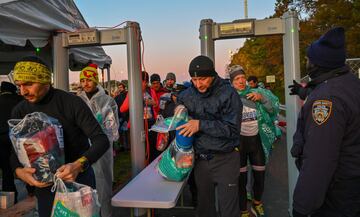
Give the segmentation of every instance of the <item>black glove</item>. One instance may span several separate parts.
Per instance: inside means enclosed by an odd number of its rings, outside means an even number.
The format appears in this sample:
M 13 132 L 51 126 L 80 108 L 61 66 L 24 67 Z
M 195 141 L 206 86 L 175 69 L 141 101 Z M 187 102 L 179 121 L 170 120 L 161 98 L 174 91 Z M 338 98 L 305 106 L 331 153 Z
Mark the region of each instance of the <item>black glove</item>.
M 308 217 L 308 215 L 304 215 L 298 212 L 294 209 L 293 208 L 292 215 L 294 217 Z
M 290 88 L 290 95 L 297 95 L 301 98 L 299 99 L 305 100 L 308 94 L 306 93 L 308 92 L 306 87 L 304 87 L 298 83 L 294 80 L 293 81 L 293 85 L 289 85 L 288 88 Z

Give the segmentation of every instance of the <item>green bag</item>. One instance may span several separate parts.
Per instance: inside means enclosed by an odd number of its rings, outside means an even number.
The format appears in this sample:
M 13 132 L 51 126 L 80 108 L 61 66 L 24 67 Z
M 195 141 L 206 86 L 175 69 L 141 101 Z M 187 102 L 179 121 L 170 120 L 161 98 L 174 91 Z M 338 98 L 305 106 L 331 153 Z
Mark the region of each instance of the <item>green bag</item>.
M 77 213 L 72 211 L 64 206 L 61 201 L 57 201 L 55 205 L 54 210 L 53 217 L 81 217 Z
M 255 92 L 261 94 L 271 101 L 273 111 L 270 114 L 266 109 L 261 103 L 257 102 L 256 103 L 257 116 L 258 122 L 259 132 L 266 159 L 267 162 L 272 149 L 272 146 L 277 136 L 276 127 L 274 123 L 277 119 L 279 112 L 279 99 L 269 90 L 261 88 L 249 88 L 248 85 L 244 91 L 238 91 L 239 95 L 244 97 L 249 93 Z

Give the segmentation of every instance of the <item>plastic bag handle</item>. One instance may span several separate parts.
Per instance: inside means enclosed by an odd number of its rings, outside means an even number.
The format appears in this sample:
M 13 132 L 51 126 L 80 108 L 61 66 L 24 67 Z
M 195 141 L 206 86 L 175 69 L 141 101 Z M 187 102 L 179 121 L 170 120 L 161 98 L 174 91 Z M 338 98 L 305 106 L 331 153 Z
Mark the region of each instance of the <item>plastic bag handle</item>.
M 65 184 L 63 180 L 59 178 L 55 175 L 54 178 L 54 183 L 51 189 L 51 192 L 55 192 L 55 191 L 58 187 L 62 189 L 63 191 L 63 192 L 67 193 L 68 192 Z
M 51 189 L 51 192 L 56 192 L 54 191 L 58 188 L 60 188 L 64 191 L 63 192 L 67 194 L 68 192 L 67 188 L 63 180 L 59 178 L 55 175 L 54 178 L 54 184 Z M 95 199 L 96 205 L 100 207 L 101 205 L 99 201 L 98 194 L 96 189 L 91 189 L 93 190 L 92 194 L 94 199 Z M 87 186 L 76 182 L 73 182 L 74 185 L 86 187 L 84 186 Z
M 172 126 L 174 121 L 175 121 L 177 115 L 183 111 L 185 109 L 186 109 L 184 105 L 177 105 L 180 107 L 179 110 L 177 110 L 176 114 L 175 112 L 172 119 L 169 125 L 168 129 L 171 129 Z

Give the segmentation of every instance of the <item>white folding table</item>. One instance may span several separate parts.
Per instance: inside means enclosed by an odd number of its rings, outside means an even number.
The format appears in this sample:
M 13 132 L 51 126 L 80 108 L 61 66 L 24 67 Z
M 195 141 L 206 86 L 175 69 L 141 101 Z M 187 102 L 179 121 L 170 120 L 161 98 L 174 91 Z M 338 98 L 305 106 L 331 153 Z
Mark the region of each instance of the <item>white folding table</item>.
M 151 208 L 171 208 L 175 207 L 182 190 L 186 183 L 186 179 L 180 182 L 176 182 L 168 181 L 161 176 L 158 172 L 156 167 L 161 156 L 156 159 L 143 170 L 112 198 L 112 206 L 121 207 L 143 208 L 147 208 L 148 217 L 150 217 L 150 212 Z

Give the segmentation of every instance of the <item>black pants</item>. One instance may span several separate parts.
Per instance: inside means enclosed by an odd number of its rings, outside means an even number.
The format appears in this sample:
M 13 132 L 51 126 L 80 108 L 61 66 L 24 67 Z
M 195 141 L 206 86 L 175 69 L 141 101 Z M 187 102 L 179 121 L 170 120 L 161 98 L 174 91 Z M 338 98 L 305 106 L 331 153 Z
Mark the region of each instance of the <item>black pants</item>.
M 38 207 L 39 217 L 50 217 L 52 209 L 55 193 L 51 192 L 52 185 L 48 187 L 42 188 L 35 188 L 35 195 L 37 199 Z M 86 171 L 81 173 L 80 172 L 76 180 L 78 183 L 87 185 L 95 189 L 96 185 L 95 184 L 95 176 L 92 167 L 88 167 L 90 168 Z
M 230 153 L 214 154 L 212 159 L 208 160 L 197 158 L 195 162 L 194 172 L 197 189 L 198 201 L 197 211 L 199 217 L 217 217 L 215 205 L 215 185 L 217 188 L 217 193 L 220 216 L 223 217 L 240 217 L 238 187 L 239 169 L 240 161 L 239 154 L 236 150 Z
M 191 192 L 192 202 L 193 204 L 192 205 L 196 207 L 197 205 L 197 190 L 195 180 L 194 174 L 194 170 L 192 170 L 189 176 L 187 183 L 189 186 L 190 194 Z
M 149 163 L 150 163 L 158 157 L 162 152 L 158 151 L 156 148 L 157 136 L 157 132 L 153 131 L 149 131 L 148 133 L 149 145 Z M 148 129 L 150 129 L 155 122 L 156 121 L 150 121 L 149 119 L 148 124 Z
M 247 171 L 244 170 L 247 166 L 248 159 L 250 163 L 254 168 L 252 171 L 253 177 L 254 178 L 253 189 L 254 199 L 257 201 L 261 201 L 262 195 L 264 190 L 265 170 L 265 156 L 261 141 L 259 134 L 255 136 L 241 136 L 240 149 L 240 171 L 239 186 L 240 204 L 240 208 L 242 211 L 247 210 L 247 192 L 246 188 L 247 182 Z
M 119 138 L 118 140 L 120 144 L 120 147 L 123 147 L 125 151 L 130 150 L 130 146 L 129 137 L 129 130 L 124 131 L 122 130 L 120 131 L 119 132 Z
M 0 150 L 1 148 L 0 155 L 0 165 L 2 172 L 2 191 L 8 191 L 15 192 L 15 199 L 17 202 L 17 192 L 14 181 L 14 176 L 10 166 L 10 156 L 12 144 L 9 138 L 8 134 L 1 134 L 0 137 Z

